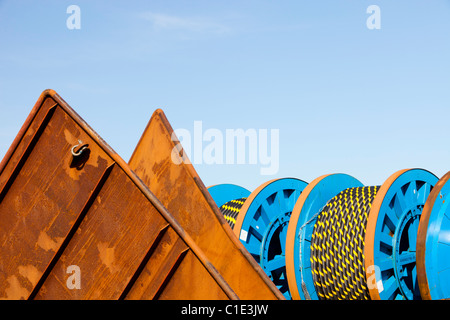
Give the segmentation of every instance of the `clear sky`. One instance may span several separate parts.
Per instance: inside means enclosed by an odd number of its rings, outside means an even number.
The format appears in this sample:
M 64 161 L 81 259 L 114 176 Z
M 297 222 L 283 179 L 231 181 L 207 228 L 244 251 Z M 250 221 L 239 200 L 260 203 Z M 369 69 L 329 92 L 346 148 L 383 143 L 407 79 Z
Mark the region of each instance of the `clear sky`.
M 202 121 L 203 130 L 211 128 L 224 133 L 228 129 L 279 129 L 279 171 L 270 176 L 260 174 L 261 165 L 194 165 L 205 184 L 234 183 L 252 190 L 267 180 L 283 177 L 296 177 L 309 182 L 322 174 L 339 172 L 351 174 L 367 185 L 379 185 L 398 169 L 417 167 L 429 170 L 440 177 L 450 169 L 450 125 L 450 0 L 370 0 L 341 0 L 289 1 L 241 0 L 70 1 L 44 1 L 0 0 L 0 159 L 5 154 L 41 92 L 48 87 L 57 91 L 124 160 L 128 160 L 153 111 L 162 108 L 174 128 L 194 129 L 194 121 Z M 72 3 L 80 8 L 81 29 L 68 29 L 66 23 L 70 15 L 65 11 Z M 372 4 L 380 7 L 380 29 L 367 29 L 366 20 L 371 16 L 365 10 Z

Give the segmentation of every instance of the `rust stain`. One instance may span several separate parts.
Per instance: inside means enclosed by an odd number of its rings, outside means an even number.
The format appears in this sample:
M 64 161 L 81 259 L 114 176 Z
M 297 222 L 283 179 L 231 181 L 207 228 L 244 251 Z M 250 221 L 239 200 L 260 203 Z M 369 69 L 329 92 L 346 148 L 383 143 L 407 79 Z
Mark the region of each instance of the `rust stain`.
M 46 251 L 50 250 L 55 251 L 57 251 L 60 246 L 64 240 L 65 239 L 61 237 L 57 237 L 54 241 L 45 231 L 41 231 L 38 238 L 37 243 L 38 246 Z
M 77 141 L 76 137 L 73 135 L 72 134 L 68 129 L 65 129 L 64 132 L 65 140 L 70 144 L 76 143 Z
M 66 167 L 66 172 L 71 179 L 77 181 L 82 173 L 82 171 L 78 171 L 78 170 L 72 168 Z
M 41 276 L 41 273 L 35 266 L 31 265 L 27 265 L 25 266 L 19 266 L 19 274 L 26 278 L 31 284 L 34 287 L 38 282 Z
M 22 192 L 24 193 L 17 194 L 17 195 L 14 200 L 15 206 L 16 208 L 20 208 L 24 207 L 24 204 L 27 204 L 31 202 L 31 198 L 29 195 L 29 194 Z
M 108 243 L 104 242 L 100 242 L 97 246 L 98 252 L 99 250 L 99 255 L 100 259 L 105 266 L 109 268 L 112 273 L 119 271 L 119 268 L 114 265 L 115 257 L 115 248 L 110 248 L 108 247 Z
M 29 296 L 29 291 L 25 288 L 22 287 L 18 279 L 15 275 L 13 275 L 9 277 L 8 276 L 7 280 L 9 287 L 5 289 L 6 297 L 6 299 L 17 300 L 21 299 L 25 299 Z

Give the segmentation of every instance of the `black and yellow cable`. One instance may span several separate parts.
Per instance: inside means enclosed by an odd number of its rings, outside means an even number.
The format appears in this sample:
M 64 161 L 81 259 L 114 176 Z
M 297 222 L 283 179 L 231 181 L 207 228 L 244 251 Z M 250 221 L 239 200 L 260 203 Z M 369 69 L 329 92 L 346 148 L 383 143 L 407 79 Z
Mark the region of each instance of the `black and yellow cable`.
M 232 200 L 224 204 L 219 208 L 224 217 L 228 223 L 231 227 L 233 229 L 236 222 L 237 217 L 246 199 L 247 198 L 239 198 L 241 199 Z
M 366 282 L 364 267 L 364 241 L 368 216 L 371 206 L 379 187 L 363 187 L 351 188 L 344 190 L 330 200 L 318 215 L 311 240 L 311 267 L 315 288 L 320 299 L 368 300 L 370 297 Z

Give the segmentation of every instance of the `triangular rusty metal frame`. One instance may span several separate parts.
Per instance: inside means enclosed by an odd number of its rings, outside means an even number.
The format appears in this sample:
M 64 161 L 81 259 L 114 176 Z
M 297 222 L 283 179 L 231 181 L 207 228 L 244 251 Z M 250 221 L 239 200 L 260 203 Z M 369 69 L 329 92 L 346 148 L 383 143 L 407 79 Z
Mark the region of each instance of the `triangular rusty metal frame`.
M 72 210 L 70 221 L 65 221 L 63 231 L 59 230 L 64 236 L 49 248 L 39 245 L 49 252 L 44 257 L 30 251 L 37 250 L 38 245 L 21 247 L 20 243 L 14 246 L 19 234 L 24 237 L 24 224 L 14 224 L 14 220 L 27 222 L 28 217 L 14 217 L 13 222 L 5 221 L 1 228 L 8 231 L 5 240 L 13 248 L 20 248 L 22 252 L 7 251 L 0 262 L 4 277 L 12 276 L 21 292 L 12 292 L 11 296 L 4 296 L 9 281 L 0 286 L 0 297 L 12 299 L 20 298 L 31 299 L 85 299 L 91 297 L 102 299 L 148 298 L 150 296 L 129 294 L 136 286 L 149 280 L 139 276 L 154 257 L 153 252 L 159 252 L 172 243 L 181 243 L 179 250 L 172 253 L 173 263 L 164 267 L 168 274 L 161 277 L 150 298 L 177 299 L 190 296 L 186 291 L 177 290 L 177 283 L 183 282 L 183 288 L 188 288 L 195 280 L 184 281 L 186 273 L 200 283 L 208 283 L 214 287 L 202 287 L 200 294 L 195 293 L 191 296 L 210 299 L 283 299 L 280 293 L 232 233 L 193 167 L 181 166 L 189 184 L 184 185 L 170 179 L 166 181 L 180 188 L 190 187 L 193 193 L 198 194 L 203 206 L 204 219 L 213 226 L 220 236 L 214 241 L 201 239 L 208 236 L 197 232 L 196 227 L 201 229 L 198 218 L 188 206 L 199 204 L 195 202 L 180 204 L 177 210 L 171 211 L 165 205 L 177 208 L 176 202 L 167 200 L 176 193 L 160 193 L 161 200 L 151 189 L 158 191 L 155 183 L 138 174 L 53 90 L 45 90 L 39 98 L 0 164 L 0 212 L 7 213 L 3 199 L 8 195 L 8 205 L 14 207 L 14 196 L 21 196 L 21 185 L 14 184 L 17 177 L 23 180 L 22 168 L 25 164 L 29 174 L 32 167 L 38 156 L 52 157 L 52 141 L 56 142 L 59 152 L 64 152 L 63 158 L 56 158 L 53 163 L 58 168 L 72 173 L 60 175 L 58 183 L 52 181 L 50 177 L 42 177 L 55 193 L 68 191 L 58 189 L 59 183 L 72 179 L 73 168 L 69 169 L 70 145 L 76 143 L 73 136 L 71 142 L 54 140 L 49 134 L 54 130 L 62 138 L 67 127 L 66 123 L 87 141 L 94 155 L 102 153 L 102 166 L 96 169 L 96 177 L 87 189 L 77 190 L 85 195 L 78 203 L 75 210 L 71 202 L 64 204 L 64 209 L 48 209 L 56 216 L 43 212 L 43 217 L 36 211 L 30 222 L 46 219 L 47 224 L 59 217 L 65 218 Z M 66 276 L 61 270 L 65 260 L 74 259 L 76 244 L 88 248 L 86 241 L 87 226 L 92 225 L 85 216 L 90 217 L 98 212 L 100 194 L 109 180 L 119 176 L 145 205 L 140 207 L 138 212 L 133 212 L 133 217 L 148 215 L 148 211 L 142 212 L 144 206 L 163 222 L 150 241 L 140 244 L 142 255 L 133 261 L 133 266 L 125 275 L 120 275 L 121 287 L 116 290 L 112 279 L 102 279 L 100 288 L 94 294 L 81 291 L 68 292 L 67 288 L 54 289 L 63 286 L 61 277 Z M 157 110 L 155 114 L 166 132 L 174 132 L 161 110 Z M 34 241 L 41 230 L 37 226 L 31 225 L 34 236 L 23 241 Z M 39 185 L 32 184 L 36 193 L 42 195 L 45 190 L 40 190 Z M 173 167 L 169 166 L 160 173 L 173 173 Z M 134 203 L 123 201 L 125 209 Z M 40 165 L 47 166 L 45 159 L 40 159 Z M 115 212 L 106 210 L 106 218 Z M 120 234 L 115 241 L 122 239 L 126 235 Z M 115 185 L 109 181 L 110 189 L 115 189 Z M 201 273 L 200 278 L 194 278 L 197 271 Z M 138 218 L 126 220 L 133 223 Z M 43 133 L 45 144 L 40 140 Z M 50 197 L 50 202 L 59 200 Z M 184 265 L 187 271 L 180 272 Z M 48 128 L 51 123 L 56 129 Z M 232 248 L 225 252 L 220 249 Z M 90 263 L 85 259 L 80 263 Z M 136 239 L 142 238 L 139 232 Z M 135 161 L 138 153 L 134 152 Z M 18 231 L 17 226 L 23 227 Z
M 266 299 L 270 297 L 283 300 L 284 297 L 235 235 L 223 216 L 189 159 L 162 109 L 156 109 L 146 127 L 128 163 L 130 167 L 143 181 L 158 198 L 175 216 L 178 221 L 184 219 L 176 214 L 189 215 L 185 223 L 181 222 L 186 231 L 196 239 L 207 236 L 208 232 L 215 236 L 209 238 L 211 243 L 199 244 L 225 279 L 242 299 Z M 224 245 L 224 241 L 232 244 L 228 249 L 233 252 L 220 252 L 217 257 L 217 247 Z M 198 234 L 198 222 L 203 220 L 209 225 L 203 229 L 203 234 Z M 196 208 L 189 212 L 182 210 L 187 207 Z M 225 262 L 231 265 L 224 265 Z M 166 185 L 170 181 L 171 185 Z

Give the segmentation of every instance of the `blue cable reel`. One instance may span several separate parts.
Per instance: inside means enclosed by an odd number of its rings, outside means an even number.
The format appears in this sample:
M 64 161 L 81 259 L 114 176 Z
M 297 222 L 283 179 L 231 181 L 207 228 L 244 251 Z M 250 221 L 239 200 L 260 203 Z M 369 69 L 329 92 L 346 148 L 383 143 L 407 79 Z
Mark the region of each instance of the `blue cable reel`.
M 208 187 L 208 190 L 212 197 L 215 202 L 219 208 L 226 203 L 232 200 L 242 198 L 247 198 L 251 192 L 245 188 L 234 184 L 219 184 Z
M 389 300 L 400 299 L 417 300 L 421 299 L 417 276 L 416 259 L 417 238 L 420 218 L 423 208 L 434 185 L 438 182 L 438 178 L 428 171 L 421 169 L 410 169 L 408 170 L 401 170 L 391 175 L 381 187 L 376 197 L 369 215 L 366 236 L 366 248 L 365 252 L 367 277 L 370 285 L 370 295 L 373 300 Z
M 310 183 L 300 196 L 293 210 L 288 230 L 286 242 L 286 253 L 287 257 L 286 266 L 289 288 L 293 299 L 310 300 L 317 300 L 319 299 L 315 288 L 311 268 L 311 239 L 318 214 L 327 203 L 331 199 L 344 190 L 348 188 L 359 187 L 364 186 L 361 182 L 351 176 L 344 174 L 331 174 L 319 177 Z
M 244 188 L 240 186 L 232 184 L 218 184 L 220 185 L 215 185 L 208 188 L 209 191 L 226 221 L 231 228 L 233 229 L 236 222 L 237 215 L 239 214 L 240 209 L 251 192 Z
M 420 221 L 417 239 L 417 270 L 419 287 L 422 298 L 428 300 L 433 300 L 446 299 L 450 298 L 450 209 L 448 206 L 450 202 L 450 171 L 440 179 L 431 192 L 425 204 Z
M 250 194 L 241 207 L 234 226 L 233 231 L 244 246 L 260 265 L 264 271 L 274 283 L 280 291 L 287 299 L 291 299 L 286 274 L 286 251 L 285 253 L 286 236 L 291 213 L 297 200 L 301 193 L 308 184 L 301 180 L 293 178 L 283 178 L 269 181 L 263 184 Z
M 416 242 L 420 216 L 431 189 L 437 183 L 437 177 L 425 170 L 419 169 L 399 170 L 392 175 L 379 187 L 363 187 L 361 183 L 352 177 L 341 174 L 323 176 L 312 182 L 300 197 L 293 211 L 287 239 L 287 254 L 293 257 L 286 265 L 290 289 L 294 299 L 368 299 L 377 300 L 406 299 L 421 299 L 416 268 Z M 361 202 L 361 196 L 368 192 L 370 196 Z M 328 223 L 329 218 L 336 219 Z

